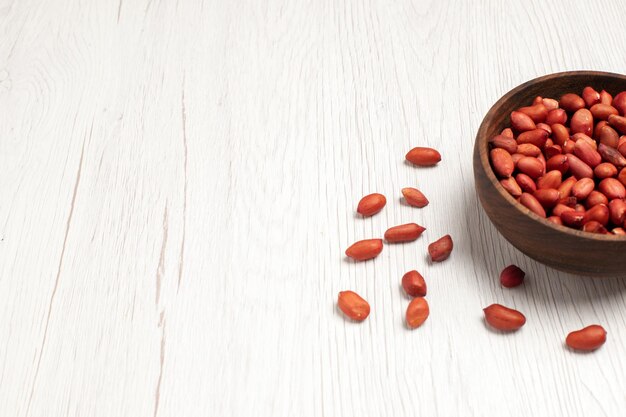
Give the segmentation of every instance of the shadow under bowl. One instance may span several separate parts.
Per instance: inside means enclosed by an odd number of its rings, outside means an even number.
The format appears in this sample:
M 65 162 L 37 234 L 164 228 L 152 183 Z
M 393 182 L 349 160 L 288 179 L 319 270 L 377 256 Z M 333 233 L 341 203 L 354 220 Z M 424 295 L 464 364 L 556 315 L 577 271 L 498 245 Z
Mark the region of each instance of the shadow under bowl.
M 513 111 L 521 107 L 530 105 L 536 96 L 559 99 L 565 93 L 574 92 L 580 95 L 584 87 L 590 86 L 598 91 L 605 90 L 614 95 L 626 89 L 626 76 L 618 74 L 592 71 L 573 71 L 548 75 L 531 80 L 513 89 L 496 102 L 484 118 L 477 133 L 474 149 L 473 164 L 476 190 L 480 201 L 487 215 L 500 233 L 514 246 L 528 256 L 552 268 L 576 274 L 594 276 L 626 276 L 626 236 L 604 235 L 586 232 L 554 224 L 538 216 L 516 201 L 500 184 L 490 165 L 488 140 L 510 125 L 509 115 Z

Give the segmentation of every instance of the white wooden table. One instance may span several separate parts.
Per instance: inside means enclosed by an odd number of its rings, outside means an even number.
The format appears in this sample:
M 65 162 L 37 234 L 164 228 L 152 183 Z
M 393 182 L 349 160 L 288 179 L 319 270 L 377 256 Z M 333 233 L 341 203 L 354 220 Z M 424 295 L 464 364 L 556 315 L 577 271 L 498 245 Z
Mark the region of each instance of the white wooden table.
M 500 237 L 481 210 L 474 192 L 471 156 L 474 135 L 485 112 L 504 92 L 533 77 L 569 69 L 626 70 L 625 8 L 620 1 L 340 1 L 258 1 L 160 0 L 70 1 L 0 0 L 0 416 L 43 416 L 617 416 L 626 410 L 626 281 L 577 277 L 550 270 L 524 256 Z M 381 236 L 387 227 L 412 221 L 425 225 L 428 231 L 415 243 L 390 246 L 374 261 L 356 264 L 344 260 L 344 249 L 358 239 Z M 402 320 L 408 301 L 399 288 L 400 276 L 409 269 L 419 269 L 428 280 L 431 317 L 421 329 L 407 330 Z M 518 308 L 528 316 L 526 327 L 506 336 L 486 329 L 481 309 L 494 301 Z M 597 322 L 609 331 L 607 344 L 593 354 L 576 354 L 563 347 L 567 332 Z M 338 291 L 352 288 L 370 301 L 373 314 L 362 324 L 346 321 L 335 306 Z M 420 169 L 404 164 L 405 151 L 420 144 L 440 149 L 444 160 L 434 169 Z M 389 197 L 385 211 L 370 219 L 359 219 L 353 212 L 360 197 L 375 190 Z M 448 232 L 455 238 L 455 252 L 445 263 L 428 265 L 426 244 Z M 512 262 L 528 272 L 527 284 L 512 291 L 499 287 L 498 272 Z M 418 186 L 430 198 L 430 206 L 418 211 L 399 203 L 401 187 Z

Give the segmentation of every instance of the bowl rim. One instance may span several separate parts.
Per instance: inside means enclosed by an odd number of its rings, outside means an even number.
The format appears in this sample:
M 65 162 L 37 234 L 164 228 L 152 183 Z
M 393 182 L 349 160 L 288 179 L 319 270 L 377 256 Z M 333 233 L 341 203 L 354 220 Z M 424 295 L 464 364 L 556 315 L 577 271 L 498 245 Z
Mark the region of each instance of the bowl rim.
M 626 241 L 626 235 L 601 234 L 588 232 L 553 223 L 539 216 L 515 200 L 504 188 L 500 183 L 492 169 L 488 156 L 489 152 L 480 152 L 482 146 L 488 146 L 488 138 L 486 137 L 487 121 L 496 113 L 506 100 L 534 84 L 538 82 L 543 82 L 563 77 L 572 76 L 586 76 L 590 77 L 601 76 L 606 76 L 618 78 L 626 82 L 626 75 L 609 72 L 580 70 L 582 71 L 568 71 L 553 73 L 535 78 L 525 82 L 512 89 L 498 99 L 491 107 L 483 119 L 480 125 L 475 139 L 482 167 L 491 183 L 496 189 L 501 197 L 505 199 L 512 207 L 528 217 L 532 220 L 552 229 L 557 232 L 581 239 L 586 239 L 594 241 L 615 242 L 622 242 Z

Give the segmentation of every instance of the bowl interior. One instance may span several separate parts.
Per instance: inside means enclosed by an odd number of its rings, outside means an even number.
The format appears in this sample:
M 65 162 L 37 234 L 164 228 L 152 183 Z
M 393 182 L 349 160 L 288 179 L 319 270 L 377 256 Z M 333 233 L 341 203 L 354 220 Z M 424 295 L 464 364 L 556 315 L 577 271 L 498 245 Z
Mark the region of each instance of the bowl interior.
M 584 87 L 590 86 L 599 91 L 603 89 L 614 95 L 626 89 L 626 76 L 612 73 L 592 71 L 575 71 L 552 74 L 534 79 L 519 86 L 510 91 L 494 104 L 485 117 L 479 129 L 476 139 L 476 147 L 480 154 L 481 165 L 487 176 L 500 195 L 510 203 L 512 209 L 520 211 L 546 227 L 586 240 L 603 241 L 626 241 L 626 236 L 607 235 L 585 232 L 564 226 L 557 225 L 538 216 L 516 201 L 500 184 L 491 166 L 489 159 L 489 139 L 497 135 L 505 128 L 510 126 L 510 113 L 521 107 L 531 105 L 533 100 L 537 96 L 558 99 L 565 93 L 573 92 L 580 95 Z

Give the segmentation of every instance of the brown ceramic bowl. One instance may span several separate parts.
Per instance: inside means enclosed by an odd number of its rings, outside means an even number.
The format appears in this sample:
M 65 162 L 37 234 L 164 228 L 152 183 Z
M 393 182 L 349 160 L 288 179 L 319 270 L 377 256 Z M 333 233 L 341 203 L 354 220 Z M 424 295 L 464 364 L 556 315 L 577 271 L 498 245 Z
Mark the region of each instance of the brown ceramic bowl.
M 585 86 L 591 86 L 598 91 L 604 89 L 614 95 L 626 89 L 626 75 L 591 71 L 574 71 L 547 75 L 527 82 L 513 89 L 496 102 L 486 115 L 477 133 L 474 150 L 473 162 L 476 190 L 484 210 L 497 229 L 511 244 L 530 257 L 550 267 L 577 274 L 595 276 L 626 276 L 626 236 L 603 235 L 584 232 L 563 226 L 556 225 L 536 215 L 520 204 L 501 186 L 491 167 L 488 155 L 488 140 L 510 125 L 509 114 L 519 107 L 530 105 L 537 95 L 559 99 L 564 93 L 573 92 L 580 94 Z

